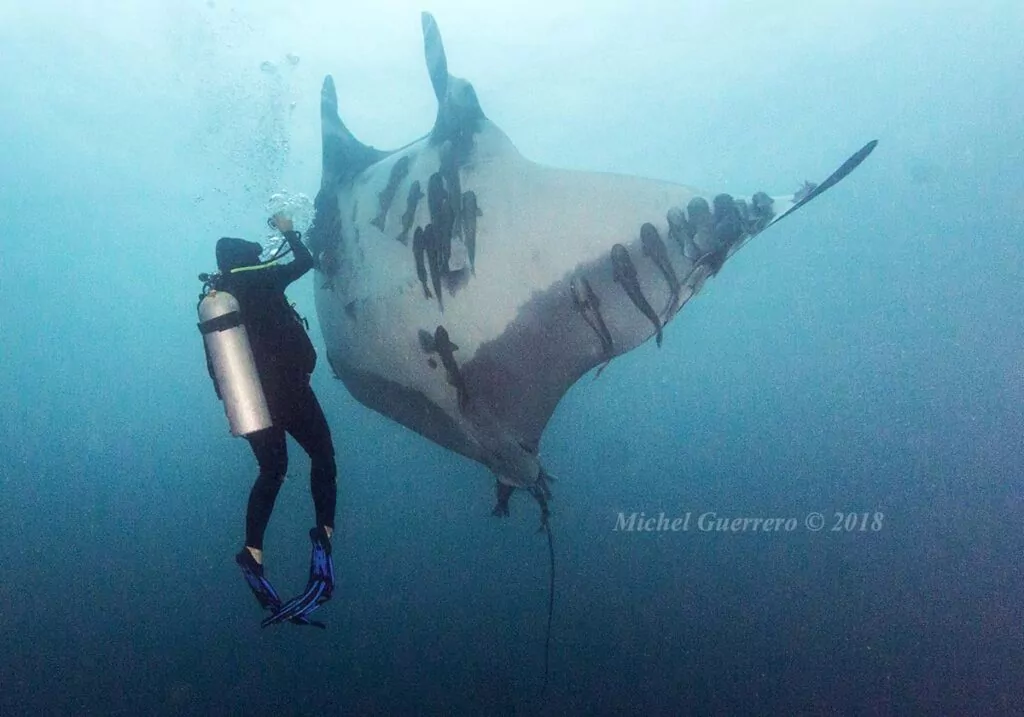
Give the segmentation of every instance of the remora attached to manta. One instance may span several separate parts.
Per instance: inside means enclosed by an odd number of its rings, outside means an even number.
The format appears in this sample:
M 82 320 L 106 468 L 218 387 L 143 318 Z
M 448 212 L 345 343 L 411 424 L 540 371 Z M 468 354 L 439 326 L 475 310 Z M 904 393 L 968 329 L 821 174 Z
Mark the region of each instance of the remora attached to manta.
M 432 16 L 422 14 L 427 69 L 439 104 L 435 127 L 423 138 L 394 152 L 381 151 L 358 142 L 340 120 L 334 81 L 328 75 L 322 89 L 323 175 L 309 240 L 321 275 L 316 282 L 316 304 L 331 367 L 357 400 L 446 448 L 485 464 L 498 478 L 499 514 L 506 513 L 511 486 L 530 489 L 546 513 L 547 477 L 537 456 L 541 435 L 560 398 L 585 373 L 655 336 L 660 346 L 663 327 L 745 242 L 834 185 L 869 155 L 877 142 L 867 143 L 826 180 L 783 199 L 758 192 L 748 199 L 709 195 L 684 186 L 621 175 L 562 170 L 538 165 L 521 156 L 506 135 L 483 114 L 471 83 L 449 74 L 439 30 Z

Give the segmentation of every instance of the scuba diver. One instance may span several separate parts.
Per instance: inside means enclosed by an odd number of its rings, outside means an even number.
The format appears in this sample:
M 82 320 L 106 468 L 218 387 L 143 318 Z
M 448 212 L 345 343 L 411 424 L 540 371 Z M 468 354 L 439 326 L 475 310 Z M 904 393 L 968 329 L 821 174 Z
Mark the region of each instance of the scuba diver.
M 335 453 L 330 429 L 310 383 L 317 356 L 301 318 L 287 300 L 283 291 L 314 266 L 313 258 L 288 217 L 277 213 L 267 224 L 282 233 L 286 244 L 268 261 L 260 262 L 261 244 L 224 236 L 215 245 L 219 275 L 199 277 L 205 282 L 199 310 L 208 366 L 218 398 L 224 402 L 233 434 L 247 438 L 260 470 L 248 500 L 244 546 L 235 559 L 260 606 L 272 614 L 263 621 L 263 626 L 284 622 L 322 627 L 322 623 L 310 621 L 309 615 L 331 597 L 335 585 L 331 547 L 336 505 L 336 474 Z M 312 546 L 309 579 L 304 593 L 284 603 L 265 575 L 263 565 L 263 537 L 288 467 L 286 433 L 291 435 L 311 458 L 310 486 L 316 515 L 316 526 L 309 531 Z M 294 254 L 290 263 L 276 263 L 290 250 Z

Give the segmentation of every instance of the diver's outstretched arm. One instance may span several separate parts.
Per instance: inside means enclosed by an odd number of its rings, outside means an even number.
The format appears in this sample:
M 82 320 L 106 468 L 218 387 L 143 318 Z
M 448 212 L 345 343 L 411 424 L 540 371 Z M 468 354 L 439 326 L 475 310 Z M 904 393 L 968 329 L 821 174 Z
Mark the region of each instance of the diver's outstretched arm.
M 309 250 L 301 240 L 301 234 L 293 229 L 292 221 L 284 216 L 277 215 L 271 219 L 271 224 L 281 232 L 291 248 L 293 255 L 292 261 L 286 264 L 277 265 L 272 268 L 275 277 L 282 291 L 291 283 L 302 276 L 314 267 L 314 259 Z

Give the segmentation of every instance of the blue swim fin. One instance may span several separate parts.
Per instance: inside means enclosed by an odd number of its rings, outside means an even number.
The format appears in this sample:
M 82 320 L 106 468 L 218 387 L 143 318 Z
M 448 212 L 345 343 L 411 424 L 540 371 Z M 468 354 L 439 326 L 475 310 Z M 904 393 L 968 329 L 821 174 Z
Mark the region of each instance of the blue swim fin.
M 271 616 L 262 621 L 263 627 L 287 621 L 295 623 L 321 625 L 309 621 L 309 615 L 330 599 L 334 588 L 334 572 L 330 540 L 322 527 L 311 529 L 310 536 L 312 547 L 308 582 L 304 592 L 280 606 Z
M 235 557 L 236 563 L 241 567 L 245 580 L 262 608 L 274 612 L 279 611 L 282 603 L 278 594 L 264 574 L 263 566 L 257 562 L 248 549 L 244 548 Z
M 273 586 L 265 576 L 262 565 L 256 562 L 252 555 L 247 549 L 243 548 L 236 556 L 236 562 L 241 568 L 245 579 L 261 607 L 276 615 L 282 610 L 282 602 L 279 595 Z M 292 623 L 300 625 L 308 625 L 325 628 L 322 623 L 311 621 L 303 615 L 297 615 L 288 619 Z

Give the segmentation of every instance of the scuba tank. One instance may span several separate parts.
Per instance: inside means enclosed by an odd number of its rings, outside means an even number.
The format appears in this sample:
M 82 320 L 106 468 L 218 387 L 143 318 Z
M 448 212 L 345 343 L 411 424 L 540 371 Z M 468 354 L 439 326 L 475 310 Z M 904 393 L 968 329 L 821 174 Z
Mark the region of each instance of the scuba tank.
M 203 337 L 208 359 L 229 423 L 231 433 L 236 436 L 245 436 L 271 426 L 272 422 L 247 335 L 240 313 L 238 300 L 229 293 L 210 288 L 201 298 L 198 308 L 199 329 Z

